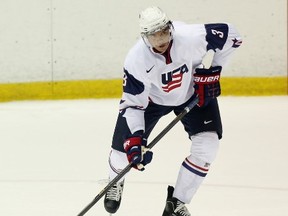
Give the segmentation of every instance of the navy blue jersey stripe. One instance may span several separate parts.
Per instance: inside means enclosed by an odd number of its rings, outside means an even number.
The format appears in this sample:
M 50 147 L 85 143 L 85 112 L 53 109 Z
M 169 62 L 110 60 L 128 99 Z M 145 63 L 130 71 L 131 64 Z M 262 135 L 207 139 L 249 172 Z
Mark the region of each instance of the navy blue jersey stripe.
M 123 91 L 130 94 L 135 95 L 141 94 L 144 90 L 144 86 L 143 82 L 142 82 L 138 80 L 124 68 L 123 86 Z

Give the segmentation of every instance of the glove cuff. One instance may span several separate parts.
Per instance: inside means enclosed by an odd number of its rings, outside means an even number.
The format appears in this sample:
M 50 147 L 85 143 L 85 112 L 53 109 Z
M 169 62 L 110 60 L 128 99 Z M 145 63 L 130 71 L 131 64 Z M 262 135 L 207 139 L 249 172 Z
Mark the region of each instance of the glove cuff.
M 141 143 L 142 142 L 142 138 L 138 136 L 136 137 L 131 137 L 125 140 L 124 144 L 123 145 L 124 148 L 127 153 L 131 148 L 135 146 L 139 146 Z

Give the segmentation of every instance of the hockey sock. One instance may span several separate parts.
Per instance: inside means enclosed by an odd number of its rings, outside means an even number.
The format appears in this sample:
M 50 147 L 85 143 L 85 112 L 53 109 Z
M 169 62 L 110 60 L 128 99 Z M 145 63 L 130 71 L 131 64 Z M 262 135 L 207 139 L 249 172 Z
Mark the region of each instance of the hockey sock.
M 109 160 L 109 179 L 111 180 L 115 178 L 122 170 L 123 169 L 128 165 L 128 161 L 127 158 L 126 153 L 121 152 L 114 149 L 112 149 L 110 153 Z M 120 183 L 123 179 L 124 181 L 125 176 L 119 180 Z
M 178 177 L 173 195 L 175 197 L 185 203 L 190 203 L 194 195 L 202 183 L 209 169 L 209 167 L 205 167 L 205 163 L 196 163 L 194 158 L 193 163 L 189 157 L 187 157 L 183 162 L 181 167 L 179 171 Z

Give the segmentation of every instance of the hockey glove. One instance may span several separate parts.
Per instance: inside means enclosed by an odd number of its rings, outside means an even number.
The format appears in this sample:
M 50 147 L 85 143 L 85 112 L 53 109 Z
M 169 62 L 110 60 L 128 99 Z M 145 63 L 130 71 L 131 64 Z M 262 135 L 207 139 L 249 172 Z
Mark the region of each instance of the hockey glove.
M 197 105 L 200 107 L 206 106 L 209 102 L 211 100 L 214 98 L 218 97 L 221 93 L 220 82 L 220 75 L 222 68 L 221 66 L 217 66 L 213 67 L 208 68 L 210 69 L 200 68 L 196 68 L 194 75 L 194 80 L 195 86 L 194 84 L 195 92 L 199 97 L 199 101 Z
M 133 164 L 133 167 L 141 171 L 145 170 L 144 166 L 151 162 L 153 156 L 153 152 L 149 151 L 148 147 L 147 149 L 146 147 L 147 141 L 140 136 L 132 136 L 125 140 L 124 144 L 124 148 L 126 152 L 128 161 Z

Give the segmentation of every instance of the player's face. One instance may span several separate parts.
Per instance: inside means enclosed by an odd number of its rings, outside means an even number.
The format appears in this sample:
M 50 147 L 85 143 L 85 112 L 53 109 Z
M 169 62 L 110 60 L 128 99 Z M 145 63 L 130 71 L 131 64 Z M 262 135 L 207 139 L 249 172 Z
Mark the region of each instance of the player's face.
M 167 49 L 169 45 L 170 41 L 171 33 L 170 35 L 170 30 L 169 26 L 168 26 L 163 29 L 154 33 L 146 35 L 149 42 L 153 47 L 155 49 L 160 53 L 164 53 Z

